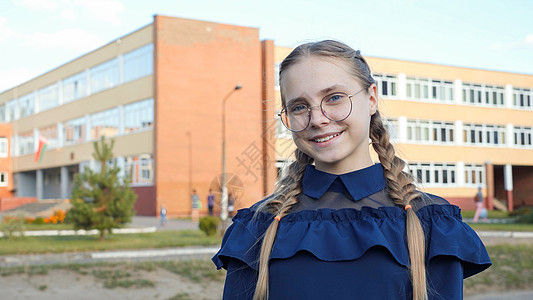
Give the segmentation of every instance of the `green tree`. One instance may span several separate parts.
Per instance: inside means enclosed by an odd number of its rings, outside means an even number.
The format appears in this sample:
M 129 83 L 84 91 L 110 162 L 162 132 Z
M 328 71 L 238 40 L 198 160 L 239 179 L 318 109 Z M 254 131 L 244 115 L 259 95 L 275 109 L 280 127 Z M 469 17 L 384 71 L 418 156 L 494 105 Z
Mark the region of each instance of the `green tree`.
M 131 221 L 131 217 L 136 213 L 133 209 L 137 196 L 129 186 L 129 180 L 125 179 L 122 183 L 118 176 L 120 170 L 115 163 L 111 166 L 106 163 L 113 158 L 112 150 L 114 145 L 114 139 L 108 144 L 103 136 L 99 142 L 94 142 L 94 150 L 93 157 L 100 165 L 100 169 L 98 173 L 86 167 L 83 172 L 76 174 L 72 194 L 71 201 L 72 207 L 67 214 L 67 222 L 74 224 L 75 229 L 86 229 L 84 230 L 97 229 L 100 233 L 100 240 L 103 240 L 105 231 L 111 232 L 111 228 L 118 228 L 122 225 Z

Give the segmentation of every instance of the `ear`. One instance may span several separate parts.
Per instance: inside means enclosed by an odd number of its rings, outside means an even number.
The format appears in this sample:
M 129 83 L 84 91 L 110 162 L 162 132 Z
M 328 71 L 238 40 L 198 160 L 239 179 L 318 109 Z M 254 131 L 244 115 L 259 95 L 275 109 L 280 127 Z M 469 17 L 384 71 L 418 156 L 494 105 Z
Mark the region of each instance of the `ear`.
M 374 115 L 376 113 L 378 106 L 377 87 L 375 83 L 374 83 L 369 87 L 368 91 L 369 99 L 369 107 L 370 115 Z

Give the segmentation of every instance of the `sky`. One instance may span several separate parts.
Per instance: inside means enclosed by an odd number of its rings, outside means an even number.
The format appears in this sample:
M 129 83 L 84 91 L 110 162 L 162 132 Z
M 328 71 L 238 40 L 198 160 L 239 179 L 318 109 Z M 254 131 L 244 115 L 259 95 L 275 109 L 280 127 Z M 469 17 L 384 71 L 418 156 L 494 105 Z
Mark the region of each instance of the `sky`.
M 331 38 L 345 42 L 365 55 L 518 73 L 533 74 L 533 1 L 525 0 L 494 1 L 490 0 L 449 0 L 445 1 L 423 0 L 336 0 L 140 0 L 0 0 L 0 92 L 29 80 L 142 27 L 153 21 L 153 15 L 158 14 L 259 28 L 260 39 L 273 39 L 276 45 L 294 47 L 301 43 Z

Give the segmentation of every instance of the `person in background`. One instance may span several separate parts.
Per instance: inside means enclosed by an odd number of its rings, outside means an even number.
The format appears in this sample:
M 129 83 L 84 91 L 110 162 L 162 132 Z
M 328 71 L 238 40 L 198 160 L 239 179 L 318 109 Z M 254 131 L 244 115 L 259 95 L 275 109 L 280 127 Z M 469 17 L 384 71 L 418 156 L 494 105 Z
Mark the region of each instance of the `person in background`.
M 160 221 L 159 225 L 160 227 L 164 227 L 168 222 L 166 217 L 167 215 L 167 210 L 165 205 L 164 202 L 161 206 L 160 211 Z
M 476 208 L 475 214 L 473 220 L 476 224 L 479 220 L 479 218 L 482 211 L 484 207 L 484 199 L 482 193 L 481 187 L 478 187 L 478 191 L 475 197 L 476 207 Z M 486 215 L 485 218 L 483 219 L 486 219 Z
M 191 197 L 192 205 L 192 209 L 191 218 L 193 222 L 199 222 L 199 212 L 201 208 L 201 204 L 199 196 L 194 188 Z
M 212 189 L 209 189 L 209 193 L 207 197 L 208 211 L 210 216 L 213 216 L 213 209 L 214 207 L 215 197 L 212 191 Z

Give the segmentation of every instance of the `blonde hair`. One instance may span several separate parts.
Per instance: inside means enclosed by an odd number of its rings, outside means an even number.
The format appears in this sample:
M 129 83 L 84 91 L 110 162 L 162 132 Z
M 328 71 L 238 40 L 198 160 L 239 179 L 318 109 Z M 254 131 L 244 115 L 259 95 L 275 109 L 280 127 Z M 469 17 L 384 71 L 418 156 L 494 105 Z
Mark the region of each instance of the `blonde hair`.
M 406 227 L 410 264 L 410 276 L 413 288 L 413 300 L 420 300 L 427 299 L 425 260 L 425 246 L 424 233 L 419 220 L 409 203 L 420 196 L 413 183 L 413 179 L 408 173 L 404 172 L 405 162 L 395 155 L 395 150 L 389 139 L 389 135 L 383 123 L 378 110 L 371 118 L 369 135 L 373 146 L 382 164 L 390 198 L 402 208 L 406 207 L 407 215 Z M 298 195 L 302 192 L 301 184 L 306 165 L 313 163 L 313 158 L 296 148 L 295 153 L 296 160 L 288 166 L 288 172 L 276 184 L 274 195 L 259 206 L 256 212 L 269 212 L 275 215 L 278 220 L 274 220 L 266 231 L 262 243 L 259 260 L 259 275 L 253 300 L 259 300 L 268 299 L 268 268 L 269 260 L 278 229 L 279 219 L 287 215 L 293 206 L 298 203 Z M 303 44 L 294 49 L 280 65 L 280 88 L 282 96 L 282 103 L 285 103 L 283 92 L 283 80 L 286 70 L 296 63 L 309 56 L 318 56 L 324 58 L 344 61 L 350 68 L 352 74 L 363 86 L 367 90 L 375 83 L 368 64 L 359 52 L 340 42 L 329 40 L 325 40 L 320 42 Z

